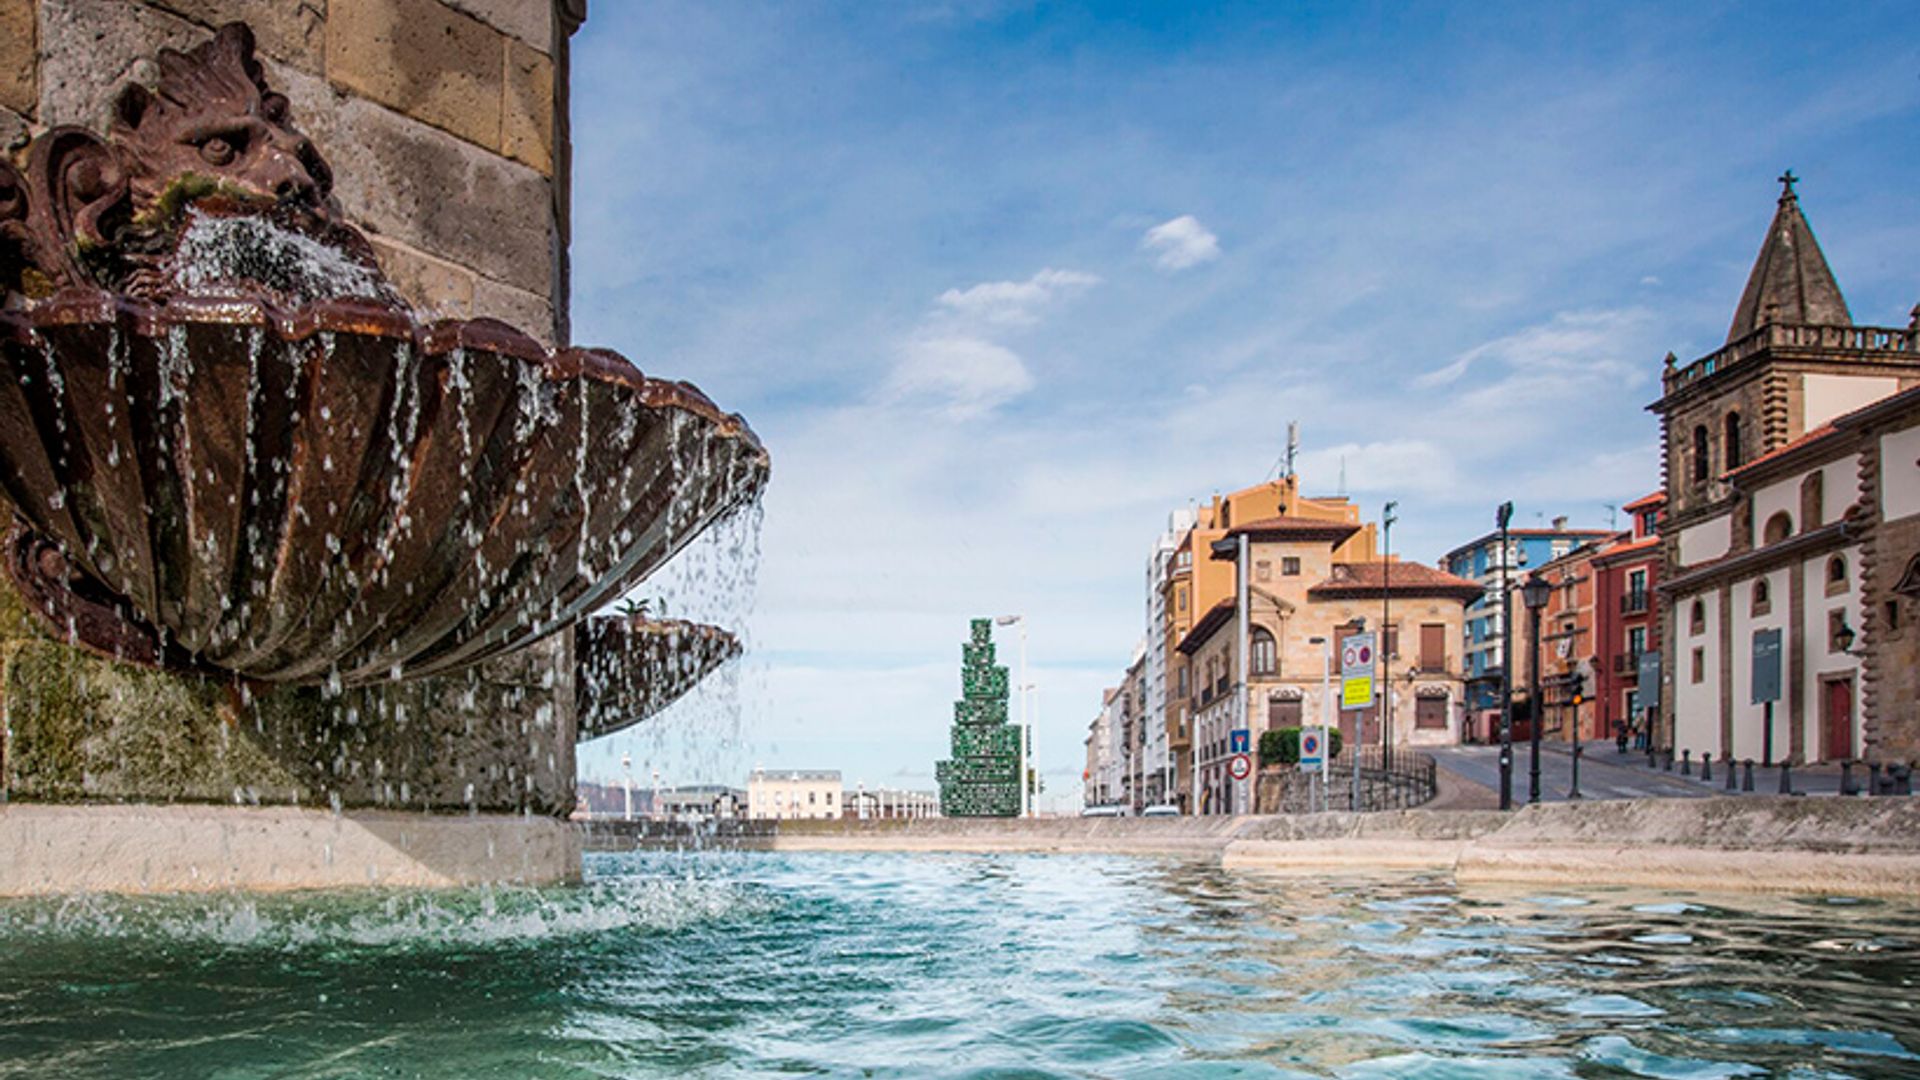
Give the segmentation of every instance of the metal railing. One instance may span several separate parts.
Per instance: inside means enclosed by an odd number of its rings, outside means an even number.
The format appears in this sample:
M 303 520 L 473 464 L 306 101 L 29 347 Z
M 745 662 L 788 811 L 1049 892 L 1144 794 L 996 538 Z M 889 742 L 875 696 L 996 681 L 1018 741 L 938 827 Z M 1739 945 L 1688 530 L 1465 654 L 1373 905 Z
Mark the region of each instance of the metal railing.
M 1639 592 L 1628 592 L 1621 597 L 1621 610 L 1623 614 L 1638 614 L 1646 612 L 1649 607 L 1649 593 L 1645 591 Z
M 1770 348 L 1777 348 L 1819 352 L 1855 353 L 1860 352 L 1913 353 L 1920 342 L 1920 333 L 1914 330 L 1863 326 L 1773 323 L 1758 328 L 1753 332 L 1686 366 L 1669 371 L 1663 380 L 1665 392 L 1670 393 L 1704 377 L 1726 369 Z

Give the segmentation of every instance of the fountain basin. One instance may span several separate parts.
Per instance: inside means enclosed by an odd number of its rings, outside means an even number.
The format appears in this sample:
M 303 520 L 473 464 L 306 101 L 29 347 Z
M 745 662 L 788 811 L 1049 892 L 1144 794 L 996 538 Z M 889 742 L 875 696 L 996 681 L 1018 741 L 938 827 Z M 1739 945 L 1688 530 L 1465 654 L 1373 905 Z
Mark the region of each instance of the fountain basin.
M 458 670 L 563 629 L 643 578 L 714 520 L 754 497 L 768 479 L 768 455 L 750 429 L 688 384 L 649 378 L 614 352 L 549 348 L 495 320 L 418 322 L 404 308 L 364 299 L 325 299 L 289 309 L 248 290 L 148 302 L 101 291 L 72 289 L 0 316 L 0 484 L 21 519 L 8 540 L 5 567 L 56 636 L 119 659 L 269 682 L 351 685 Z
M 741 654 L 739 639 L 720 627 L 678 620 L 655 620 L 642 617 L 593 617 L 576 628 L 575 653 L 579 738 L 583 740 L 611 734 L 650 718 L 687 693 L 713 671 Z

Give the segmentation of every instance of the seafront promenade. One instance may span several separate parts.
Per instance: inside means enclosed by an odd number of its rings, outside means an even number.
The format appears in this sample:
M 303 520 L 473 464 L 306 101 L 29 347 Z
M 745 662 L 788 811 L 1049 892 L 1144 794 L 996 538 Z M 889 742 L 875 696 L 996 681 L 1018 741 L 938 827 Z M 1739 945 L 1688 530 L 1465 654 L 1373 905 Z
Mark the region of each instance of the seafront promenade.
M 1231 869 L 1302 874 L 1413 872 L 1452 874 L 1459 883 L 1628 886 L 1679 890 L 1775 892 L 1910 898 L 1920 894 L 1920 805 L 1909 798 L 1857 799 L 1746 796 L 1544 804 L 1506 814 L 1481 810 L 1412 810 L 1378 813 L 1151 819 L 905 820 L 878 822 L 789 822 L 751 845 L 778 851 L 884 851 L 938 853 L 1103 853 L 1204 858 Z

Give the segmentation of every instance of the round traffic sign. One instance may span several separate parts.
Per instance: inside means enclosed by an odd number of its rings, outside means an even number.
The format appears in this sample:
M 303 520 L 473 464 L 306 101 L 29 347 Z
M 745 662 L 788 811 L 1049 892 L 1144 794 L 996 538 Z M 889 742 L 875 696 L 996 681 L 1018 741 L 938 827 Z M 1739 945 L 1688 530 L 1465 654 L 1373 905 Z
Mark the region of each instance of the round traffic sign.
M 1247 779 L 1252 770 L 1252 764 L 1250 756 L 1246 754 L 1236 754 L 1229 759 L 1228 770 L 1231 778 L 1237 781 Z
M 1318 732 L 1309 731 L 1302 734 L 1300 742 L 1300 753 L 1303 758 L 1317 758 L 1320 754 L 1321 741 Z

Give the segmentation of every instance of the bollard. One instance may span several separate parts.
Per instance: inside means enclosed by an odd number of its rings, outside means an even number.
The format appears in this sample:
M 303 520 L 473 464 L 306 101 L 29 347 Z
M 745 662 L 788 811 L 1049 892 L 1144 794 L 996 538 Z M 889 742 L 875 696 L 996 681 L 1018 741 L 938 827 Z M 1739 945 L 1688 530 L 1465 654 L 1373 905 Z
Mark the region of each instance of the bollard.
M 1674 771 L 1675 760 L 1673 751 L 1669 748 L 1663 752 L 1664 763 L 1663 765 L 1664 771 L 1670 772 Z
M 1881 776 L 1881 764 L 1873 761 L 1869 766 L 1869 780 L 1867 790 L 1868 796 L 1878 796 L 1883 795 Z
M 1646 749 L 1647 763 L 1648 768 L 1652 769 L 1656 767 L 1656 752 L 1650 744 Z
M 1751 758 L 1743 759 L 1743 776 L 1741 790 L 1745 792 L 1754 792 L 1753 767 L 1754 763 Z
M 1859 794 L 1859 789 L 1855 786 L 1852 775 L 1853 760 L 1846 760 L 1841 763 L 1842 770 L 1840 792 L 1841 796 L 1853 796 Z
M 1711 783 L 1713 778 L 1711 768 L 1713 754 L 1709 751 L 1703 752 L 1701 767 L 1700 780 L 1704 783 Z
M 1780 776 L 1778 794 L 1785 795 L 1793 794 L 1790 777 L 1790 764 L 1788 760 L 1783 758 L 1779 765 Z
M 1912 795 L 1912 765 L 1900 765 L 1891 767 L 1893 786 L 1893 794 L 1907 796 Z
M 1725 790 L 1731 792 L 1736 790 L 1738 770 L 1730 752 L 1724 755 L 1725 776 Z
M 1683 776 L 1692 776 L 1691 749 L 1689 748 L 1682 750 L 1682 762 L 1680 773 Z

